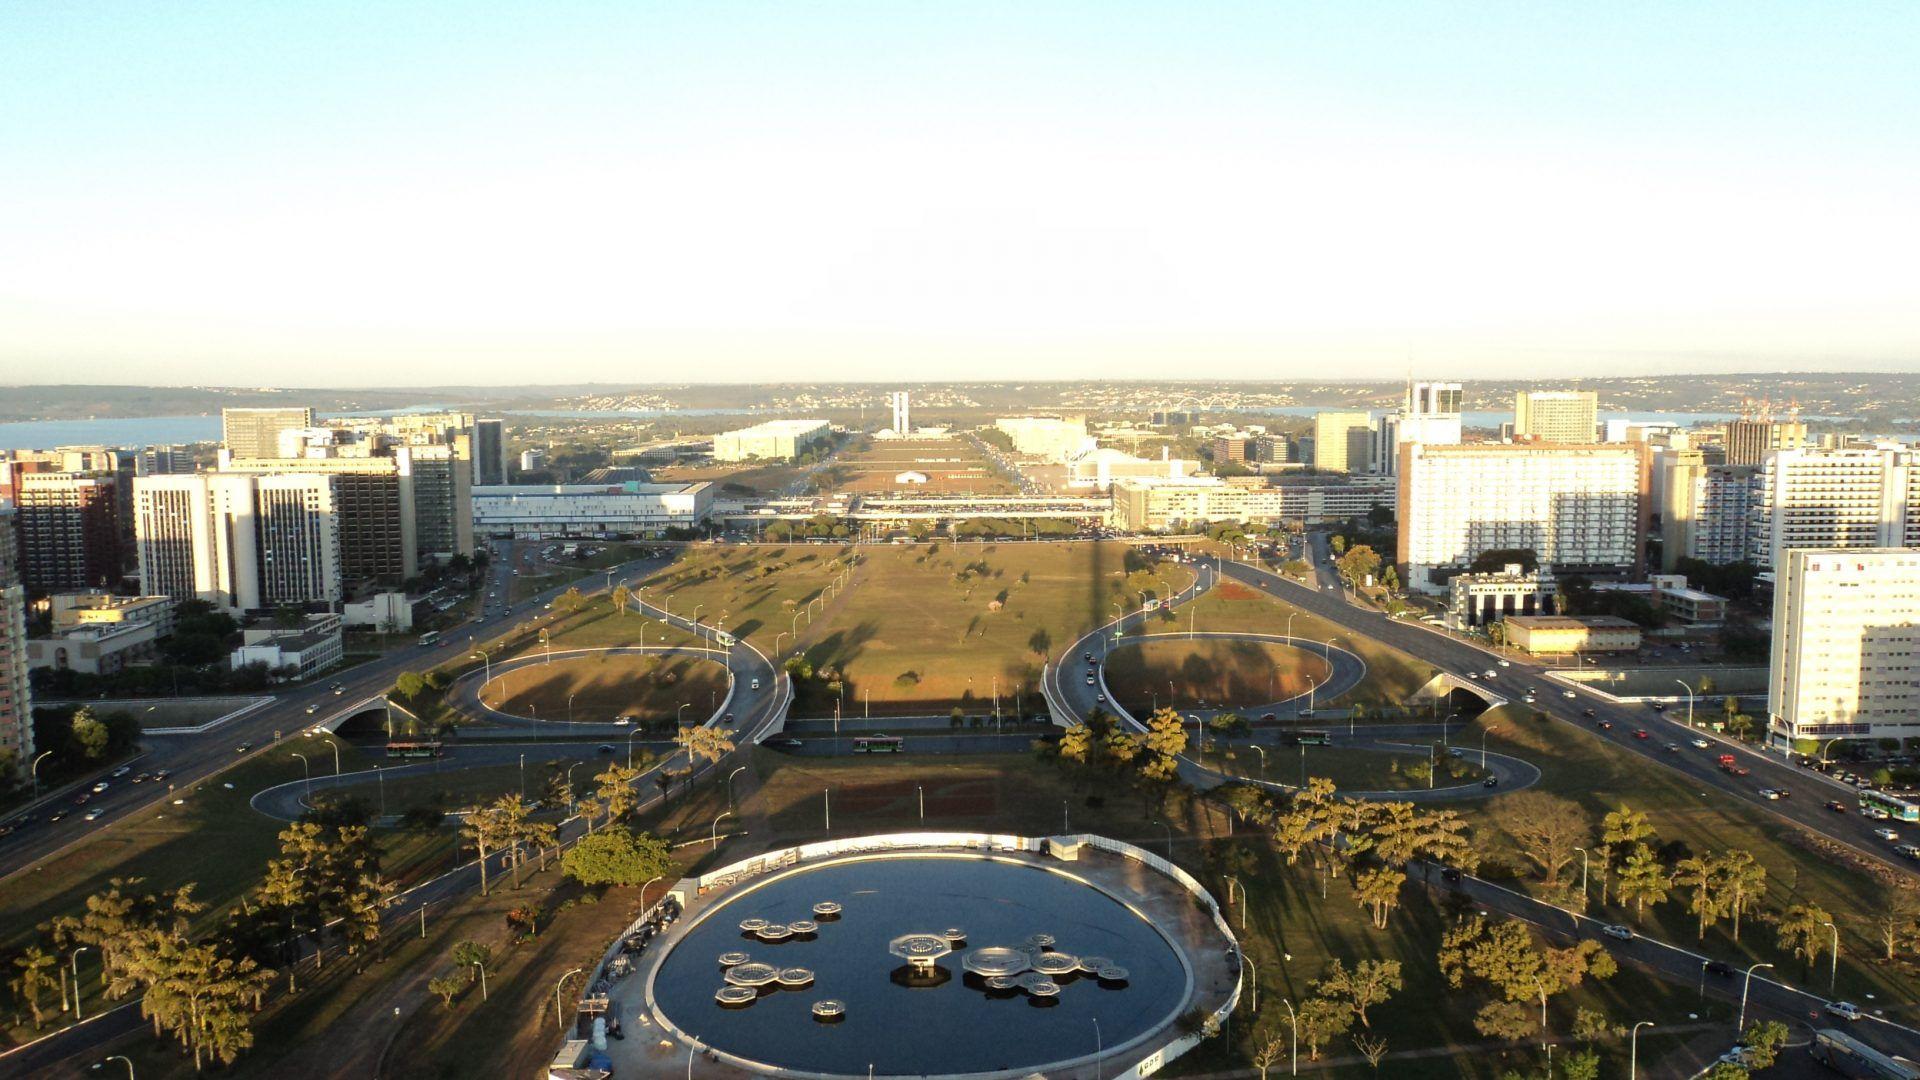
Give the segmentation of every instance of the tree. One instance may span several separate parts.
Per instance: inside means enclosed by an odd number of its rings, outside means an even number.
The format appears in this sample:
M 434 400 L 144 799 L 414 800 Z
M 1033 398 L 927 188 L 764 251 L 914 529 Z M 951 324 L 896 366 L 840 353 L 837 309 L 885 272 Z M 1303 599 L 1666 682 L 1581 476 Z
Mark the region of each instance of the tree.
M 1495 825 L 1506 832 L 1522 855 L 1542 870 L 1546 885 L 1557 884 L 1560 872 L 1578 855 L 1575 849 L 1589 842 L 1592 824 L 1585 810 L 1572 800 L 1540 791 L 1525 791 L 1496 799 L 1490 808 Z
M 1496 1001 L 1483 1006 L 1475 1016 L 1473 1023 L 1476 1030 L 1484 1037 L 1506 1041 L 1516 1041 L 1532 1035 L 1536 1029 L 1532 1015 L 1526 1007 L 1514 1001 Z
M 713 762 L 717 762 L 736 749 L 732 737 L 736 732 L 709 726 L 682 726 L 676 740 L 687 753 L 690 764 L 697 759 Z
M 427 985 L 429 991 L 442 999 L 445 1007 L 450 1011 L 454 998 L 467 984 L 456 974 L 449 974 L 430 979 Z
M 1780 1050 L 1790 1035 L 1786 1025 L 1778 1020 L 1756 1021 L 1749 1026 L 1741 1041 L 1748 1049 L 1748 1062 L 1752 1068 L 1767 1068 L 1776 1062 Z
M 422 675 L 412 671 L 405 671 L 396 677 L 395 684 L 395 691 L 398 695 L 411 701 L 417 697 L 424 689 L 426 685 L 425 680 Z
M 1749 851 L 1734 849 L 1722 854 L 1713 861 L 1712 867 L 1715 886 L 1727 911 L 1731 915 L 1734 941 L 1739 941 L 1741 917 L 1745 909 L 1764 895 L 1766 888 L 1766 870 Z
M 1321 1048 L 1328 1045 L 1340 1035 L 1350 1029 L 1354 1017 L 1352 1005 L 1323 998 L 1311 998 L 1301 1004 L 1298 1015 L 1298 1026 L 1301 1039 L 1308 1044 L 1309 1060 L 1317 1060 Z
M 1366 580 L 1377 572 L 1381 564 L 1380 556 L 1369 545 L 1357 545 L 1348 549 L 1336 562 L 1336 568 L 1340 576 L 1348 585 L 1356 588 L 1362 586 Z
M 1092 746 L 1092 731 L 1085 723 L 1076 723 L 1067 727 L 1062 734 L 1058 747 L 1058 753 L 1062 759 L 1082 764 L 1087 763 L 1091 754 Z
M 1811 971 L 1812 965 L 1828 942 L 1830 936 L 1826 928 L 1833 918 L 1818 905 L 1796 904 L 1787 908 L 1780 916 L 1776 928 L 1779 944 L 1804 960 L 1807 971 Z
M 1611 873 L 1618 860 L 1635 847 L 1652 839 L 1656 833 L 1643 812 L 1623 805 L 1603 816 L 1601 828 L 1601 844 L 1599 848 L 1602 868 L 1602 903 L 1606 901 Z
M 632 596 L 632 591 L 624 582 L 614 587 L 611 594 L 612 604 L 617 616 L 623 617 L 630 604 Z
M 673 863 L 667 842 L 657 837 L 620 827 L 612 827 L 580 840 L 562 856 L 561 867 L 564 872 L 584 884 L 635 886 L 671 871 Z
M 1731 1062 L 1717 1062 L 1701 1075 L 1701 1080 L 1747 1080 L 1751 1075 L 1748 1069 Z
M 70 741 L 74 756 L 89 761 L 99 761 L 106 755 L 110 741 L 110 733 L 105 723 L 98 719 L 89 707 L 81 706 L 73 715 L 70 724 Z
M 1653 850 L 1643 843 L 1636 846 L 1620 873 L 1618 896 L 1623 903 L 1631 901 L 1634 905 L 1636 918 L 1643 914 L 1645 905 L 1649 902 L 1657 904 L 1665 901 L 1669 894 L 1669 875 Z
M 1135 760 L 1140 755 L 1143 744 L 1140 736 L 1116 730 L 1109 731 L 1104 741 L 1104 755 L 1117 765 L 1123 767 Z
M 1358 1035 L 1353 1038 L 1354 1046 L 1377 1074 L 1379 1065 L 1386 1055 L 1387 1044 L 1384 1038 L 1375 1038 L 1364 1035 Z
M 1322 978 L 1312 986 L 1313 992 L 1323 997 L 1343 1001 L 1350 1005 L 1363 1027 L 1370 1027 L 1366 1010 L 1372 1006 L 1382 1004 L 1403 987 L 1400 962 L 1396 960 L 1360 960 L 1353 969 L 1348 969 L 1341 960 L 1336 958 Z
M 46 990 L 54 988 L 60 984 L 48 971 L 59 967 L 59 959 L 38 946 L 29 946 L 13 962 L 20 972 L 8 982 L 17 1000 L 29 1008 L 36 1030 L 42 1025 L 44 1018 L 42 996 Z
M 1252 1057 L 1252 1063 L 1259 1072 L 1262 1080 L 1267 1080 L 1268 1071 L 1287 1057 L 1289 1042 L 1289 1033 L 1273 1033 L 1261 1042 Z
M 1187 749 L 1188 738 L 1179 713 L 1171 708 L 1162 708 L 1155 711 L 1148 720 L 1145 741 L 1146 748 L 1156 754 L 1168 757 L 1176 757 Z
M 493 953 L 491 947 L 469 939 L 456 943 L 452 950 L 451 957 L 454 963 L 460 967 L 467 970 L 469 983 L 478 981 L 482 987 L 483 1002 L 487 996 L 485 977 L 486 970 L 493 964 Z
M 506 833 L 501 818 L 492 807 L 477 810 L 467 815 L 461 826 L 462 835 L 473 843 L 477 851 L 483 897 L 489 894 L 488 871 L 491 857 L 506 843 Z
M 629 768 L 617 762 L 610 761 L 606 769 L 594 777 L 597 785 L 596 794 L 604 807 L 609 821 L 623 820 L 639 804 L 639 795 L 633 786 L 640 774 L 638 769 Z
M 1400 889 L 1407 877 L 1402 871 L 1384 868 L 1377 868 L 1361 873 L 1355 883 L 1355 897 L 1357 902 L 1371 911 L 1372 921 L 1376 929 L 1385 929 L 1389 913 L 1398 905 Z M 1363 1006 L 1359 1008 L 1362 1025 L 1367 1025 Z
M 1697 937 L 1704 939 L 1705 930 L 1719 920 L 1726 912 L 1725 900 L 1719 890 L 1714 865 L 1706 858 L 1694 856 L 1683 859 L 1675 865 L 1671 881 L 1675 887 L 1689 891 L 1688 910 L 1697 917 Z
M 1600 1073 L 1600 1057 L 1592 1048 L 1572 1053 L 1565 1060 L 1561 1073 L 1564 1080 L 1598 1080 Z
M 1885 960 L 1894 961 L 1902 949 L 1911 949 L 1920 935 L 1920 899 L 1913 890 L 1894 885 L 1884 889 L 1880 902 L 1876 905 L 1873 920 L 1875 935 L 1883 947 Z
M 1614 1034 L 1615 1028 L 1605 1013 L 1598 1010 L 1580 1007 L 1576 1011 L 1572 1032 L 1574 1038 L 1585 1043 L 1591 1043 Z

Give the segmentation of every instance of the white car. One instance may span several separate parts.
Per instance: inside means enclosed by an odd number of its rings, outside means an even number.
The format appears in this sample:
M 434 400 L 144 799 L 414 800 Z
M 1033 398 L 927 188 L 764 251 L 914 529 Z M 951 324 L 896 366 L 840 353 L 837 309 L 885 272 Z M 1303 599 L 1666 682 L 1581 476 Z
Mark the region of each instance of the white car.
M 1892 828 L 1884 827 L 1875 830 L 1874 835 L 1889 842 L 1897 843 L 1900 838 L 1899 834 Z
M 1623 941 L 1631 941 L 1634 937 L 1634 932 L 1624 925 L 1614 924 L 1603 927 L 1603 933 L 1610 937 Z
M 1573 700 L 1577 698 L 1576 692 L 1572 690 L 1565 690 L 1563 693 L 1563 697 L 1570 700 Z
M 1850 1021 L 1856 1021 L 1862 1018 L 1864 1012 L 1852 1003 L 1843 1001 L 1828 1002 L 1824 1007 L 1824 1011 L 1831 1015 Z
M 1497 677 L 1497 672 L 1493 669 L 1489 669 L 1484 672 L 1484 677 L 1490 679 Z
M 1502 659 L 1498 661 L 1500 667 L 1511 667 L 1510 661 L 1505 659 Z
M 96 808 L 88 811 L 83 815 L 83 819 L 90 822 L 96 820 L 102 816 L 102 809 Z
M 1706 738 L 1695 738 L 1690 742 L 1696 749 L 1706 749 L 1710 748 L 1712 744 Z

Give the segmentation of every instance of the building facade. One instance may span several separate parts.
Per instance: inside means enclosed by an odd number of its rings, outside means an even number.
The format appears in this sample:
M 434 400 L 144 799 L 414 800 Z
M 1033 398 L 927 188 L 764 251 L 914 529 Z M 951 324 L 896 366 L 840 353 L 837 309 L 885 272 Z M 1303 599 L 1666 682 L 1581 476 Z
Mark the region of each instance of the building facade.
M 18 774 L 26 773 L 34 752 L 32 721 L 32 708 L 26 623 L 26 593 L 18 578 L 17 543 L 14 535 L 15 511 L 10 501 L 0 498 L 0 755 L 10 759 L 6 765 Z
M 1418 382 L 1410 384 L 1401 411 L 1382 415 L 1374 421 L 1370 454 L 1370 471 L 1386 475 L 1397 475 L 1400 444 L 1421 443 L 1440 445 L 1456 445 L 1462 441 L 1461 385 L 1457 383 Z
M 1637 651 L 1642 641 L 1642 629 L 1631 621 L 1614 616 L 1512 616 L 1501 620 L 1507 643 L 1532 655 L 1565 655 L 1593 652 L 1621 653 Z
M 1668 450 L 1659 454 L 1659 505 L 1663 569 L 1672 570 L 1683 557 L 1720 565 L 1746 561 L 1750 558 L 1750 542 L 1754 467 L 1708 463 L 1703 453 L 1696 449 Z
M 112 474 L 59 472 L 28 472 L 17 475 L 14 493 L 22 583 L 31 597 L 56 592 L 108 587 L 119 584 L 127 565 L 122 526 L 124 508 L 120 481 Z
M 1318 471 L 1358 473 L 1367 471 L 1371 467 L 1372 421 L 1370 413 L 1358 411 L 1329 411 L 1316 413 L 1313 418 L 1314 466 Z
M 1913 467 L 1912 452 L 1902 446 L 1885 446 L 1770 451 L 1754 472 L 1749 500 L 1748 558 L 1766 569 L 1782 567 L 1786 552 L 1795 549 L 1871 548 L 1920 545 L 1920 471 Z
M 1367 516 L 1375 507 L 1392 507 L 1395 492 L 1391 478 L 1360 476 L 1328 483 L 1325 477 L 1284 477 L 1272 484 L 1253 479 L 1239 484 L 1214 476 L 1140 477 L 1115 480 L 1109 520 L 1116 529 L 1137 532 L 1158 531 L 1199 522 L 1234 521 L 1248 523 L 1285 521 L 1323 523 Z
M 494 418 L 477 418 L 474 423 L 472 435 L 472 449 L 473 467 L 470 486 L 500 485 L 507 482 L 508 459 L 503 419 Z
M 731 462 L 758 460 L 790 460 L 830 441 L 831 430 L 827 420 L 772 420 L 750 427 L 721 433 L 715 437 L 713 457 L 716 461 Z
M 1065 463 L 1094 447 L 1084 417 L 1025 416 L 997 418 L 994 427 L 1009 436 L 1014 452 L 1048 461 Z
M 309 407 L 276 407 L 272 408 L 222 408 L 222 443 L 234 457 L 256 459 L 279 457 L 281 432 L 290 429 L 311 429 L 315 427 L 314 411 Z
M 1543 571 L 1633 577 L 1642 571 L 1648 512 L 1648 455 L 1644 444 L 1587 445 L 1481 444 L 1443 446 L 1403 443 L 1398 495 L 1398 562 L 1404 566 L 1408 587 L 1427 592 L 1443 592 L 1446 578 L 1470 565 L 1481 552 L 1512 549 L 1533 550 Z
M 1446 624 L 1451 629 L 1470 630 L 1485 626 L 1508 617 L 1556 614 L 1556 581 L 1550 576 L 1524 570 L 1522 564 L 1508 564 L 1501 571 L 1456 574 L 1448 582 L 1448 604 Z
M 1515 398 L 1514 439 L 1520 441 L 1583 444 L 1593 443 L 1598 436 L 1597 391 L 1519 391 Z
M 651 534 L 668 527 L 696 528 L 711 515 L 713 486 L 705 482 L 687 484 L 555 485 L 509 485 L 476 489 L 473 494 L 475 527 L 485 536 L 520 537 L 631 535 Z
M 341 499 L 336 477 L 311 474 L 248 475 L 215 473 L 140 478 L 136 483 L 137 553 L 142 593 L 180 600 L 202 599 L 231 612 L 245 612 L 282 605 L 335 604 L 343 598 L 341 520 L 355 505 L 351 498 Z
M 1902 547 L 1835 550 L 1796 549 L 1786 552 L 1776 577 L 1769 693 L 1770 739 L 1777 744 L 1844 738 L 1920 738 L 1920 550 Z
M 1724 439 L 1727 465 L 1753 466 L 1761 464 L 1770 451 L 1799 449 L 1808 446 L 1807 424 L 1798 421 L 1734 420 L 1727 424 Z

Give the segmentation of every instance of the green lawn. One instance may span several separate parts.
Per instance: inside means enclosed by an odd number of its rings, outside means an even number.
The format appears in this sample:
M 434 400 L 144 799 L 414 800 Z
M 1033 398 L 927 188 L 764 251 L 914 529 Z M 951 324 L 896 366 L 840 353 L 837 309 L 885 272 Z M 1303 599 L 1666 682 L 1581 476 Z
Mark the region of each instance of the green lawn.
M 710 625 L 718 622 L 729 632 L 751 640 L 763 650 L 770 650 L 778 634 L 786 633 L 782 645 L 790 648 L 798 614 L 798 630 L 806 629 L 807 617 L 803 610 L 845 569 L 854 549 L 849 545 L 734 545 L 691 548 L 670 566 L 640 583 L 647 603 L 669 609 L 677 616 L 695 617 Z M 814 620 L 819 620 L 821 605 L 812 604 Z
M 558 722 L 571 720 L 605 722 L 624 715 L 644 722 L 679 715 L 679 705 L 692 702 L 692 712 L 704 720 L 726 692 L 726 671 L 719 662 L 685 654 L 643 655 L 603 653 L 561 658 L 497 672 L 483 690 L 487 704 L 508 713 Z
M 1205 706 L 1237 708 L 1244 710 L 1307 693 L 1313 681 L 1326 682 L 1329 665 L 1320 655 L 1279 643 L 1198 638 L 1190 640 L 1176 632 L 1129 640 L 1113 649 L 1104 662 L 1106 683 L 1115 700 L 1137 716 L 1170 701 L 1180 707 Z
M 1298 785 L 1303 777 L 1325 777 L 1345 791 L 1394 791 L 1427 789 L 1428 781 L 1413 770 L 1425 770 L 1430 755 L 1416 751 L 1394 753 L 1330 746 L 1264 746 L 1265 755 L 1244 745 L 1221 747 L 1211 740 L 1204 755 L 1190 744 L 1189 755 L 1223 773 Z M 1434 785 L 1441 787 L 1477 782 L 1487 776 L 1471 755 L 1454 759 L 1436 753 L 1433 757 L 1437 770 Z
M 1135 609 L 1145 595 L 1166 595 L 1190 585 L 1192 571 L 1177 565 L 1145 566 L 1124 544 L 1083 542 L 994 544 L 945 542 L 870 548 L 856 571 L 851 588 L 828 604 L 825 615 L 802 633 L 806 656 L 815 669 L 833 668 L 845 676 L 847 701 L 871 702 L 874 713 L 941 712 L 959 705 L 973 712 L 989 706 L 997 687 L 1003 705 L 1020 694 L 1038 708 L 1038 675 L 1047 657 L 1119 611 Z M 803 716 L 831 713 L 831 697 L 803 689 L 795 712 Z

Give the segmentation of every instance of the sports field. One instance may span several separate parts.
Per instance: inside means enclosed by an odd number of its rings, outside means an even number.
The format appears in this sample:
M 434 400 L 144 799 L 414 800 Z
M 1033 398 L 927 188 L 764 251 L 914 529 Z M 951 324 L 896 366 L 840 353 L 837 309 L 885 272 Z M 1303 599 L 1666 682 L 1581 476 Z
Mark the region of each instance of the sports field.
M 1247 708 L 1274 702 L 1309 692 L 1310 681 L 1325 683 L 1330 669 L 1324 657 L 1280 643 L 1199 638 L 1191 640 L 1172 634 L 1153 638 L 1132 639 L 1114 649 L 1106 660 L 1106 683 L 1118 702 L 1136 715 L 1169 702 L 1181 707 Z
M 843 677 L 846 709 L 870 705 L 873 715 L 943 713 L 956 706 L 972 711 L 990 710 L 997 686 L 1002 709 L 1039 710 L 1038 676 L 1045 660 L 1088 629 L 1149 597 L 1184 589 L 1192 580 L 1191 571 L 1176 564 L 1147 565 L 1128 545 L 1098 542 L 943 543 L 867 547 L 848 588 L 828 602 L 822 615 L 800 635 L 807 660 L 816 672 L 829 668 Z M 796 710 L 799 715 L 832 714 L 833 702 L 820 686 L 803 685 Z
M 691 701 L 694 713 L 709 714 L 715 701 L 726 692 L 725 670 L 717 663 L 683 655 L 599 654 L 530 665 L 497 674 L 483 690 L 485 703 L 504 712 L 554 721 L 606 722 L 623 715 L 643 721 L 675 715 L 682 703 Z

